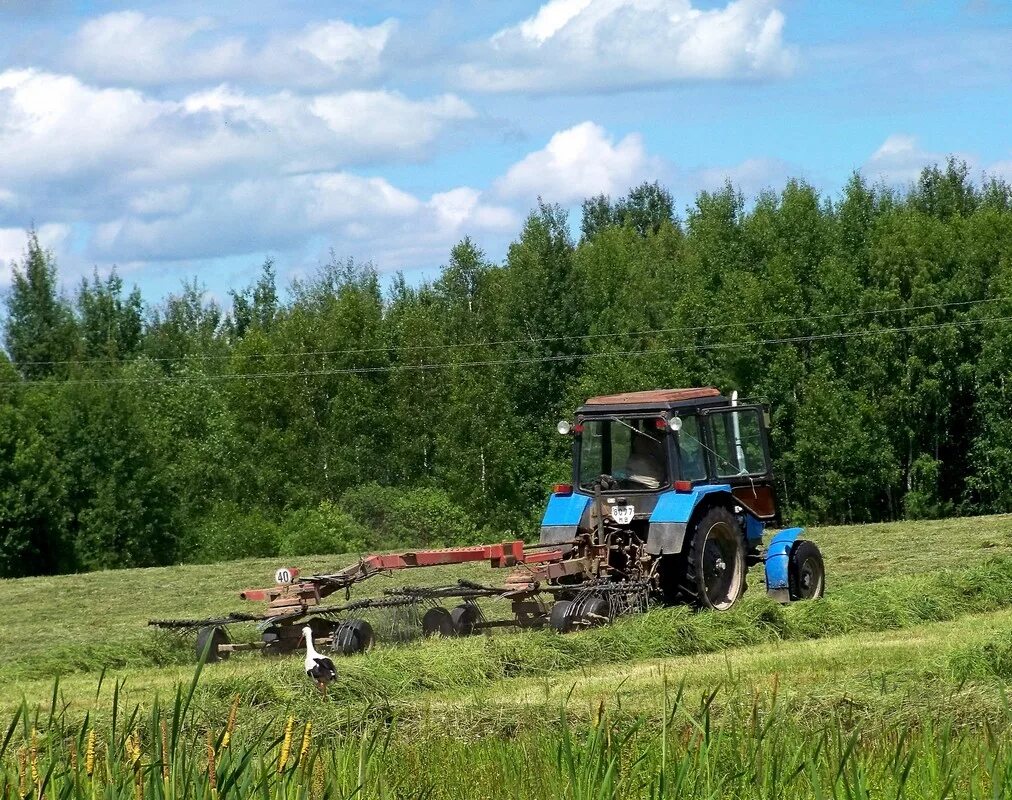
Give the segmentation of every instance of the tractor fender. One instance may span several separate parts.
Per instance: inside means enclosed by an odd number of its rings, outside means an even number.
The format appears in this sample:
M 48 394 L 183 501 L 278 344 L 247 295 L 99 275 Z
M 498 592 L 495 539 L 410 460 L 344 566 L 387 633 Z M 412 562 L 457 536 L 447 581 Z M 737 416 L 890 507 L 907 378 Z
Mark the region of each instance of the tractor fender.
M 571 540 L 575 538 L 579 526 L 586 510 L 592 500 L 590 496 L 578 493 L 566 494 L 553 493 L 550 497 L 542 520 L 540 532 L 540 544 L 552 544 Z
M 796 542 L 803 532 L 804 528 L 796 527 L 780 531 L 774 535 L 767 550 L 765 558 L 765 572 L 767 591 L 770 597 L 778 602 L 785 603 L 790 601 L 789 578 L 789 564 L 791 552 Z
M 716 505 L 734 506 L 734 500 L 730 492 L 730 486 L 725 484 L 697 485 L 689 492 L 668 491 L 659 496 L 655 507 L 649 518 L 648 536 L 645 549 L 649 553 L 653 555 L 681 553 L 689 524 L 704 510 Z

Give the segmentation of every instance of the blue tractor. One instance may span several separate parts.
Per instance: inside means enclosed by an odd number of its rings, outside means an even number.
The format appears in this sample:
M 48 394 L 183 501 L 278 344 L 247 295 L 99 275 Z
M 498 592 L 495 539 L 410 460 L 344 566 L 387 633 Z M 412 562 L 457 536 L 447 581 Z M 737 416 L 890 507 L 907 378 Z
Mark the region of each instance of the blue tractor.
M 803 538 L 800 527 L 778 531 L 765 548 L 762 537 L 767 526 L 782 526 L 767 441 L 768 413 L 761 405 L 740 404 L 711 387 L 634 392 L 590 398 L 576 410 L 575 419 L 559 422 L 558 432 L 572 439 L 572 482 L 555 486 L 542 520 L 540 546 L 560 548 L 562 558 L 550 579 L 557 597 L 550 614 L 550 625 L 563 631 L 610 616 L 607 598 L 622 586 L 645 585 L 651 597 L 668 604 L 688 604 L 698 609 L 729 610 L 745 591 L 748 567 L 763 562 L 767 592 L 780 603 L 822 597 L 825 586 L 824 562 L 817 545 Z M 559 567 L 568 563 L 585 565 L 560 575 Z M 574 585 L 570 595 L 561 590 L 569 581 Z

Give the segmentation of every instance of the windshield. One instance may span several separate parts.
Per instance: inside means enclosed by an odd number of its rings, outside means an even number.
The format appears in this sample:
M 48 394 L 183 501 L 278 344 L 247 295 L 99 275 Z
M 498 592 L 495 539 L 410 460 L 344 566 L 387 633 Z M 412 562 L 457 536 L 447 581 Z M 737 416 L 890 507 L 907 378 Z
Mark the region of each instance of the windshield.
M 608 475 L 617 480 L 621 489 L 657 489 L 667 481 L 668 473 L 664 430 L 657 428 L 658 417 L 628 418 L 612 418 L 584 420 L 580 446 L 579 479 L 581 488 L 590 489 L 599 476 Z

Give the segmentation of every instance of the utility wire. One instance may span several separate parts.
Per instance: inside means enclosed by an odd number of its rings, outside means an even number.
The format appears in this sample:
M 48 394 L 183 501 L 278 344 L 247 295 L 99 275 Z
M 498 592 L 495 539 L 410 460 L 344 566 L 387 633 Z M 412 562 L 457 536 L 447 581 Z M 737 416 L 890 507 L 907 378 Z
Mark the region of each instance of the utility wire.
M 207 375 L 202 374 L 166 376 L 154 378 L 34 379 L 16 381 L 0 381 L 0 386 L 20 386 L 32 384 L 61 385 L 150 384 L 175 383 L 193 381 L 265 380 L 276 378 L 310 377 L 423 371 L 453 368 L 526 365 L 544 363 L 575 362 L 601 358 L 632 358 L 688 352 L 697 352 L 725 349 L 741 349 L 771 345 L 796 344 L 841 339 L 864 338 L 899 333 L 934 330 L 1012 321 L 1012 315 L 1006 316 L 877 329 L 752 340 L 633 351 L 620 351 L 577 354 L 557 354 L 549 356 L 509 359 L 494 359 L 465 362 L 450 362 L 364 367 Z
M 433 351 L 521 344 L 535 344 L 656 335 L 674 333 L 692 333 L 767 325 L 781 325 L 795 322 L 820 321 L 853 317 L 864 317 L 947 308 L 974 306 L 1005 301 L 1012 297 L 999 297 L 873 310 L 840 312 L 831 314 L 736 322 L 697 326 L 684 326 L 633 331 L 550 337 L 533 337 L 487 341 L 478 341 L 424 345 L 394 345 L 377 347 L 245 354 L 241 357 L 253 360 L 260 359 L 347 355 L 374 353 L 396 353 L 408 351 Z M 124 359 L 112 358 L 41 360 L 19 362 L 17 366 L 44 366 L 109 364 L 123 363 Z M 235 353 L 224 355 L 193 355 L 147 358 L 151 362 L 209 361 L 229 360 L 237 357 Z

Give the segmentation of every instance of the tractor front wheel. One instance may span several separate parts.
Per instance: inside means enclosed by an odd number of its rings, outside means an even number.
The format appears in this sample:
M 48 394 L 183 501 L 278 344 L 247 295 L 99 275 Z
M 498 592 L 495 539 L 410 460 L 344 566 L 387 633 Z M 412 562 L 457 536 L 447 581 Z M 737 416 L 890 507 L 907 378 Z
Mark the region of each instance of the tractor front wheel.
M 805 540 L 798 540 L 791 550 L 788 568 L 789 596 L 791 601 L 822 598 L 825 590 L 825 569 L 823 559 L 819 548 L 812 542 Z
M 718 506 L 705 513 L 695 525 L 686 560 L 684 580 L 682 587 L 692 605 L 700 609 L 727 610 L 738 600 L 745 590 L 746 558 L 744 538 L 737 518 L 727 509 Z

